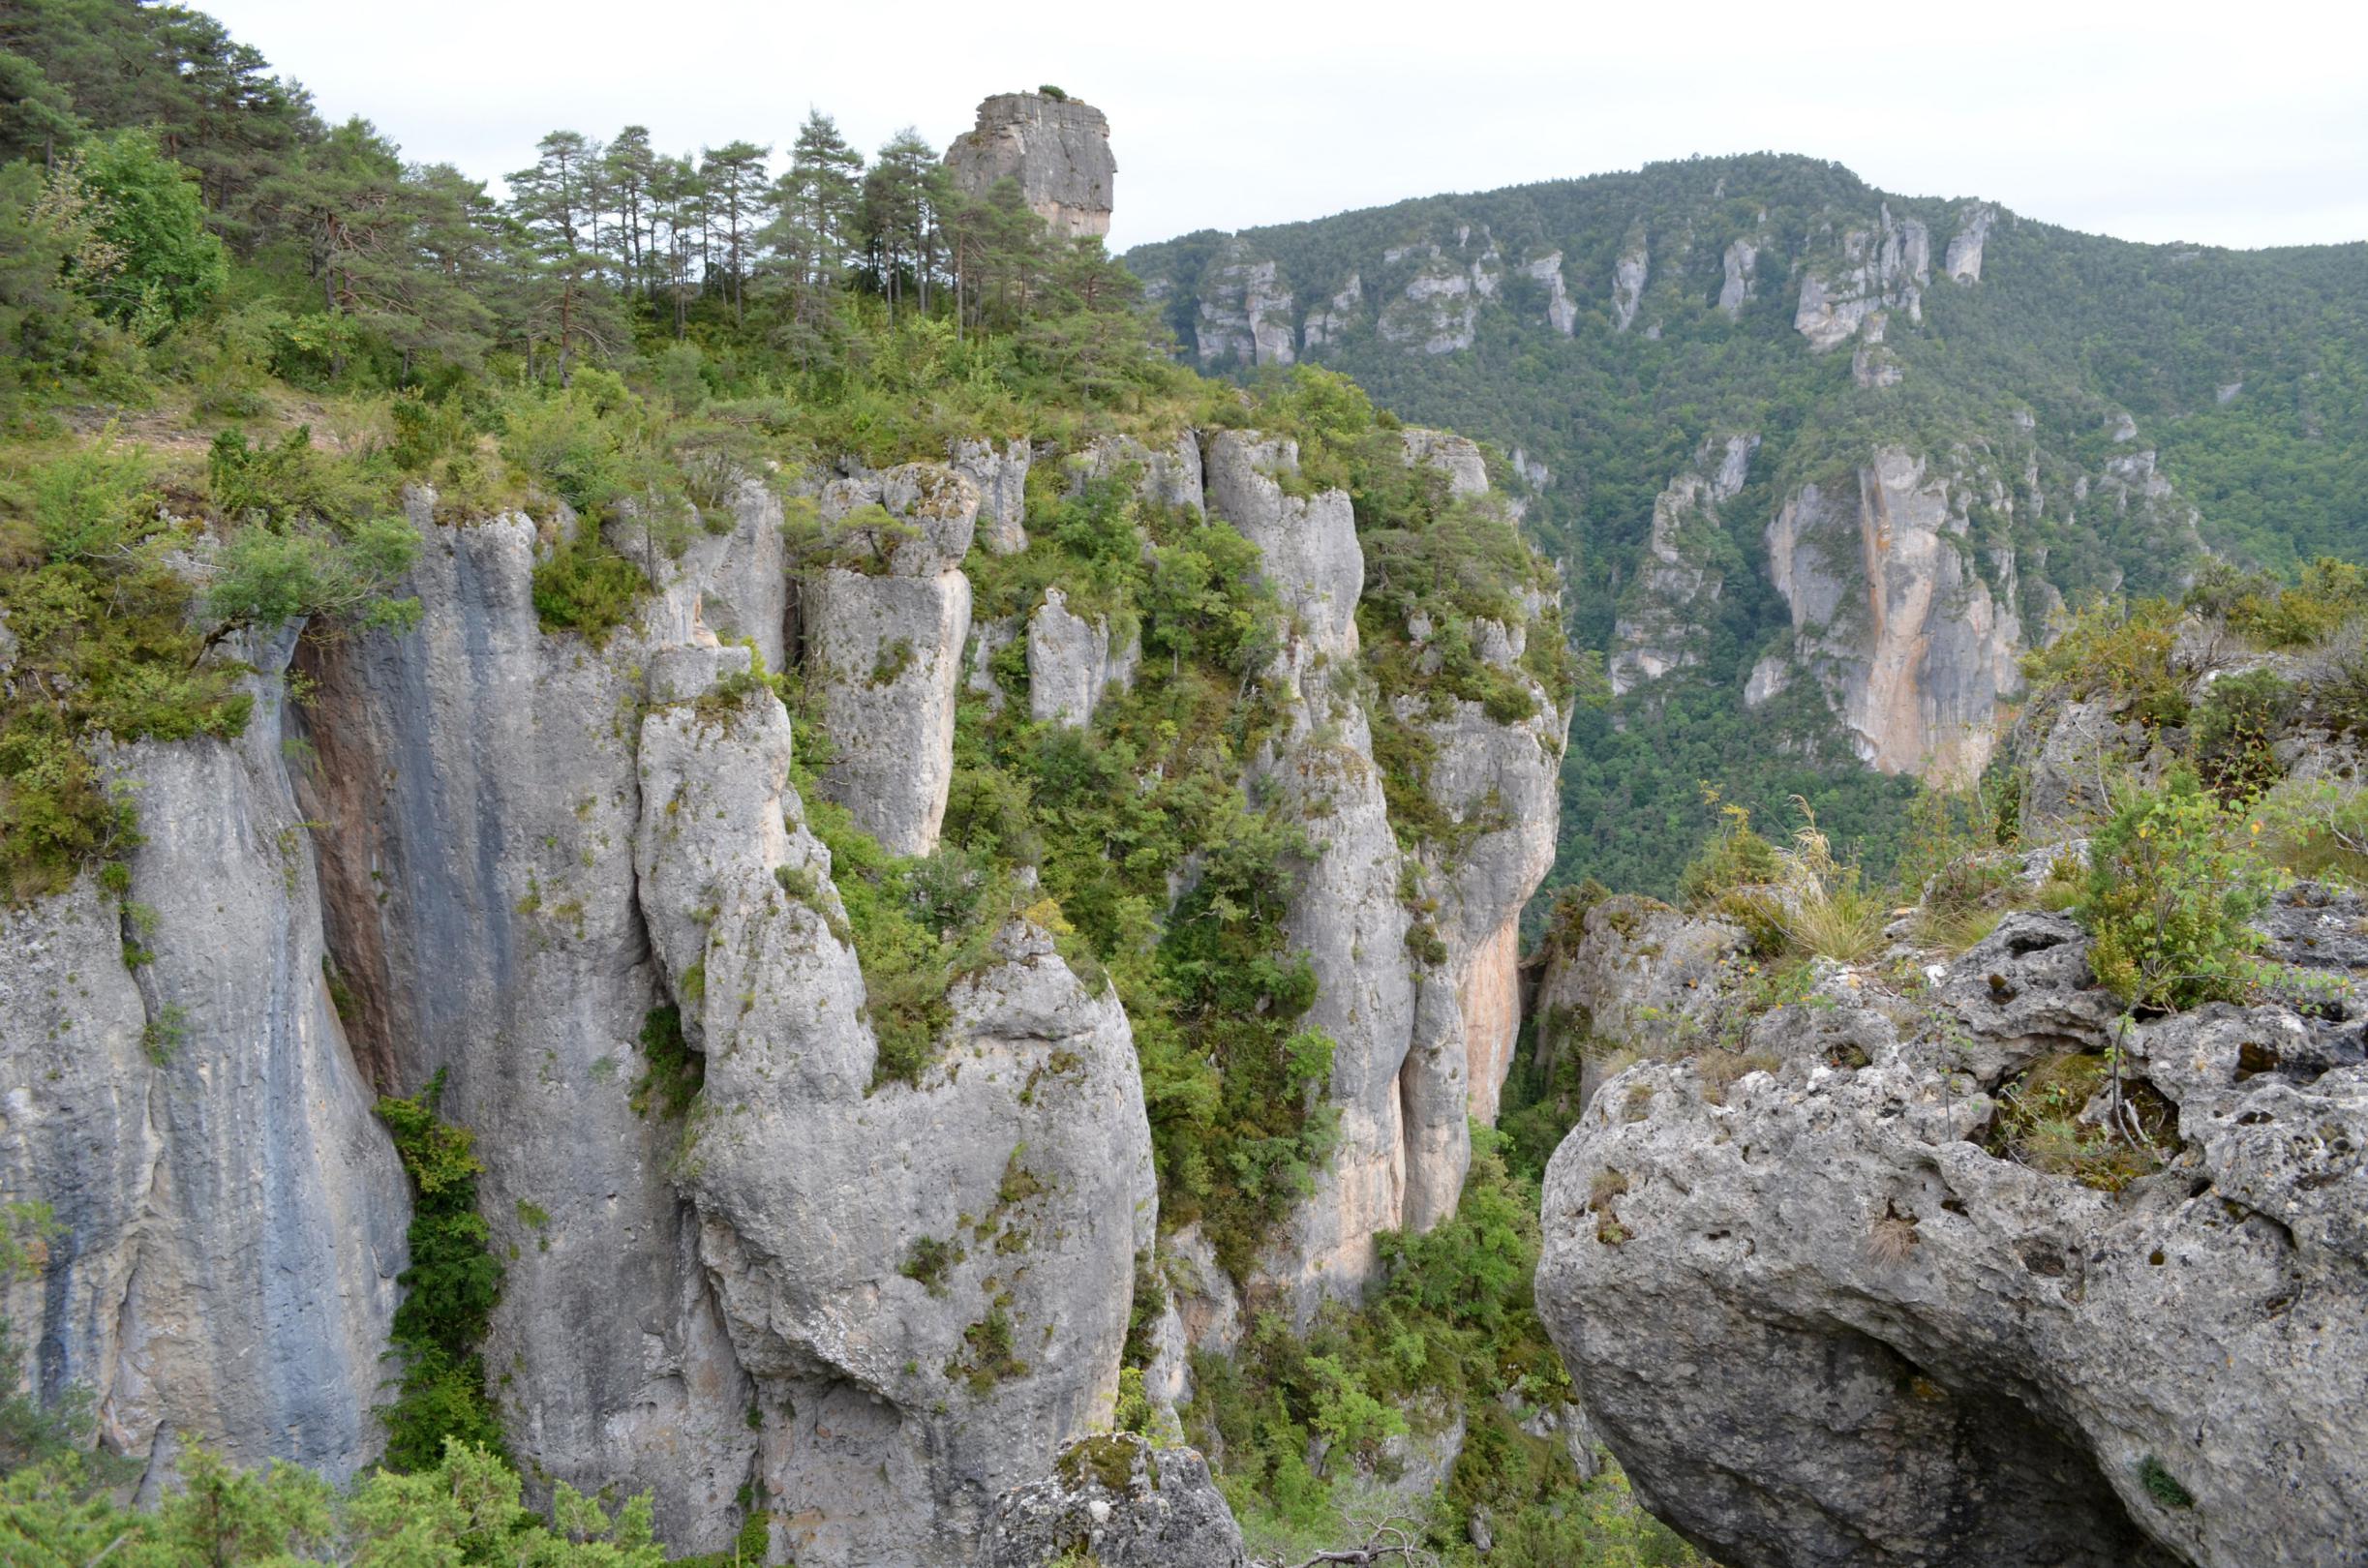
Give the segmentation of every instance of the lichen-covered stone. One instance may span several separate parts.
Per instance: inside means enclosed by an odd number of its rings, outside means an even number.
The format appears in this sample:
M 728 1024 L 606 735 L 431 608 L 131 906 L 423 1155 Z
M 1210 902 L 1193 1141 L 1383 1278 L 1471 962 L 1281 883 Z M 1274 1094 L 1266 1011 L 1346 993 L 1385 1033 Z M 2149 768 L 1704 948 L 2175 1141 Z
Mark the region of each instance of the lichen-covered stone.
M 1155 1449 L 1130 1432 L 1085 1438 L 1061 1452 L 1046 1478 L 1013 1490 L 998 1500 L 979 1560 L 980 1568 L 1047 1568 L 1083 1559 L 1109 1568 L 1243 1568 L 1246 1560 L 1241 1532 L 1199 1454 L 1188 1448 Z
M 1736 1564 L 2301 1564 L 2341 1560 L 2368 1536 L 2368 1436 L 2353 1414 L 2368 1397 L 2368 1066 L 2331 1066 L 2314 1043 L 2327 1029 L 2283 1008 L 2211 1008 L 2140 1026 L 2123 1068 L 2177 1108 L 2167 1169 L 2116 1194 L 1990 1154 L 1979 1140 L 1997 1107 L 1979 1083 L 2016 1064 L 1999 1058 L 1967 1073 L 1963 1038 L 2083 1027 L 2092 1011 L 2058 942 L 1989 983 L 2012 950 L 1967 955 L 1973 1006 L 1955 978 L 1930 1007 L 1899 1007 L 1867 1037 L 1866 1066 L 1835 1065 L 1820 1008 L 1784 1008 L 1755 1023 L 1749 1043 L 1782 1065 L 1714 1086 L 1693 1063 L 1640 1063 L 1591 1104 L 1548 1169 L 1537 1303 L 1598 1429 L 1647 1504 L 1725 1562 Z M 2004 950 L 2037 934 L 2049 918 L 2039 927 L 2001 929 Z

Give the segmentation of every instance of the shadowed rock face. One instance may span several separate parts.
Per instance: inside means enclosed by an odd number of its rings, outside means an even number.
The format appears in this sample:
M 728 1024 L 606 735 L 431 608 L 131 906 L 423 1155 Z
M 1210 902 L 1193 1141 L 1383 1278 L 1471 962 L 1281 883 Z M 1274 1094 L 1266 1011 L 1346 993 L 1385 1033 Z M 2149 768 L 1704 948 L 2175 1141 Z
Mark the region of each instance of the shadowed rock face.
M 1077 100 L 1028 93 L 990 96 L 981 104 L 976 127 L 956 139 L 946 152 L 946 163 L 960 189 L 974 196 L 984 196 L 996 182 L 1008 177 L 1017 181 L 1025 203 L 1058 234 L 1069 237 L 1103 236 L 1108 232 L 1116 166 L 1108 145 L 1108 123 L 1102 111 Z
M 2116 1194 L 1987 1152 L 2000 1084 L 2043 1054 L 2095 1045 L 2114 1010 L 2089 978 L 2079 928 L 2053 916 L 2017 915 L 1916 999 L 1890 994 L 1873 973 L 1828 970 L 1814 998 L 1748 1020 L 1743 1047 L 1775 1067 L 1726 1082 L 1695 1062 L 1640 1063 L 1597 1094 L 1548 1169 L 1536 1300 L 1596 1426 L 1650 1507 L 1732 1565 L 2309 1564 L 2346 1560 L 2368 1534 L 2368 1435 L 2355 1415 L 2368 1394 L 2368 1231 L 2358 1221 L 2368 1148 L 2368 1069 L 2357 1066 L 2357 1019 L 2334 1025 L 2277 1007 L 2213 1007 L 2138 1027 L 2124 1068 L 2177 1110 L 2165 1169 Z

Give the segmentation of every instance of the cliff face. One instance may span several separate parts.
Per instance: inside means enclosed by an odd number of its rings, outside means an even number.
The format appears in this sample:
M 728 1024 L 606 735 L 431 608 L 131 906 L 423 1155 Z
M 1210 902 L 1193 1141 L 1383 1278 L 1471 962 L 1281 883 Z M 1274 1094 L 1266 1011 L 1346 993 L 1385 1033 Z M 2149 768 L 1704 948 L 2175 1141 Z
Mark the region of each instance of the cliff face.
M 970 628 L 971 574 L 1027 547 L 1020 490 L 1029 445 L 956 442 L 955 458 L 834 479 L 812 498 L 835 544 L 792 582 L 776 495 L 751 482 L 671 560 L 622 519 L 607 541 L 652 577 L 639 611 L 599 643 L 543 629 L 534 603 L 535 567 L 587 525 L 566 512 L 439 524 L 433 495 L 414 491 L 416 626 L 305 642 L 306 707 L 283 728 L 279 677 L 296 639 L 254 650 L 257 718 L 239 742 L 132 747 L 116 764 L 139 787 L 144 843 L 120 900 L 92 882 L 11 915 L 0 968 L 10 1193 L 50 1202 L 63 1226 L 41 1290 L 17 1286 L 7 1309 L 34 1341 L 41 1387 L 95 1389 L 106 1442 L 161 1467 L 184 1433 L 250 1461 L 290 1457 L 343 1475 L 370 1460 L 410 1205 L 370 1090 L 409 1094 L 441 1074 L 440 1115 L 474 1134 L 481 1208 L 505 1275 L 483 1353 L 512 1452 L 537 1479 L 655 1494 L 660 1531 L 679 1550 L 717 1550 L 764 1508 L 776 1560 L 850 1565 L 968 1562 L 1001 1495 L 1043 1479 L 1060 1447 L 1109 1420 L 1138 1269 L 1206 1263 L 1211 1299 L 1230 1290 L 1190 1233 L 1164 1242 L 1132 1023 L 1112 991 L 1061 957 L 1051 907 L 1018 899 L 946 990 L 926 1062 L 883 1073 L 874 998 L 832 860 L 791 778 L 791 719 L 758 669 L 793 668 L 833 741 L 818 783 L 887 853 L 925 854 L 938 841 L 953 764 L 956 677 L 1025 640 L 1023 714 L 1081 729 L 1132 675 L 1138 647 L 1049 585 L 1022 617 Z M 1248 783 L 1293 800 L 1315 845 L 1287 921 L 1321 980 L 1312 1024 L 1333 1033 L 1344 1147 L 1252 1284 L 1302 1312 L 1366 1278 L 1378 1229 L 1428 1225 L 1456 1203 L 1470 1115 L 1491 1116 L 1515 1032 L 1515 922 L 1551 859 L 1559 709 L 1500 723 L 1470 702 L 1407 710 L 1435 746 L 1429 789 L 1467 831 L 1455 851 L 1400 849 L 1375 760 L 1358 655 L 1364 549 L 1345 492 L 1300 493 L 1290 442 L 1224 431 L 1158 440 L 1112 437 L 1061 460 L 1078 487 L 1122 478 L 1164 516 L 1228 524 L 1249 538 L 1291 622 L 1271 671 L 1290 713 Z M 1461 504 L 1493 506 L 1479 448 L 1438 432 L 1408 433 L 1405 462 L 1435 467 Z M 1516 672 L 1543 601 L 1481 631 L 1490 658 Z M 1409 887 L 1436 897 L 1439 955 L 1409 957 Z M 1175 1317 L 1171 1360 L 1197 1330 L 1222 1348 L 1238 1321 L 1197 1312 Z
M 975 129 L 954 139 L 944 159 L 959 189 L 982 198 L 998 180 L 1017 180 L 1024 202 L 1058 235 L 1071 238 L 1107 235 L 1113 204 L 1115 164 L 1108 145 L 1108 121 L 1101 111 L 1078 100 L 1034 93 L 993 95 L 981 103 Z
M 1207 451 L 1208 506 L 1260 547 L 1264 575 L 1291 615 L 1292 630 L 1276 661 L 1288 694 L 1289 727 L 1260 765 L 1320 846 L 1298 879 L 1287 928 L 1313 964 L 1319 990 L 1306 1021 L 1335 1041 L 1329 1101 L 1341 1111 L 1337 1152 L 1260 1269 L 1260 1285 L 1277 1292 L 1302 1322 L 1324 1301 L 1353 1292 L 1372 1275 L 1379 1230 L 1427 1227 L 1453 1208 L 1469 1158 L 1468 1116 L 1492 1121 L 1518 1025 L 1514 974 L 1519 911 L 1551 865 L 1554 772 L 1566 715 L 1537 689 L 1534 714 L 1517 726 L 1494 723 L 1468 703 L 1431 723 L 1440 753 L 1427 787 L 1448 813 L 1485 828 L 1458 856 L 1406 857 L 1390 822 L 1368 712 L 1354 682 L 1364 565 L 1349 497 L 1342 491 L 1291 496 L 1282 482 L 1297 473 L 1295 444 L 1221 431 Z M 1442 888 L 1449 917 L 1439 924 L 1443 955 L 1427 964 L 1410 957 L 1411 916 L 1403 890 L 1411 874 Z M 1409 462 L 1434 464 L 1468 495 L 1486 486 L 1475 448 L 1432 433 L 1409 433 Z M 1521 653 L 1507 639 L 1498 655 L 1510 667 Z
M 1822 678 L 1864 761 L 1879 769 L 1959 783 L 1979 775 L 1990 756 L 2000 702 L 2020 688 L 2018 662 L 2022 645 L 2012 550 L 1993 549 L 1989 562 L 1977 562 L 1966 512 L 1966 487 L 1927 476 L 1927 466 L 1902 449 L 1881 449 L 1858 471 L 1855 496 L 1806 484 L 1767 528 L 1771 573 L 1793 617 L 1795 661 Z
M 114 773 L 139 801 L 142 835 L 120 897 L 86 877 L 66 892 L 7 913 L 0 969 L 0 1085 L 6 1107 L 0 1164 L 11 1202 L 48 1204 L 57 1224 L 43 1276 L 11 1287 L 5 1309 L 38 1394 L 53 1397 L 79 1383 L 96 1397 L 101 1440 L 143 1463 L 141 1492 L 153 1496 L 185 1438 L 199 1437 L 243 1462 L 288 1458 L 344 1477 L 374 1457 L 381 1442 L 374 1415 L 410 1208 L 405 1179 L 348 1047 L 325 976 L 319 880 L 284 749 L 286 639 L 245 648 L 255 712 L 241 739 L 136 744 L 114 754 Z
M 1759 437 L 1742 434 L 1703 444 L 1692 470 L 1675 477 L 1655 501 L 1649 545 L 1615 624 L 1607 673 L 1616 696 L 1679 670 L 1698 666 L 1703 659 L 1699 627 L 1727 586 L 1715 562 L 1721 525 L 1719 510 L 1742 490 Z

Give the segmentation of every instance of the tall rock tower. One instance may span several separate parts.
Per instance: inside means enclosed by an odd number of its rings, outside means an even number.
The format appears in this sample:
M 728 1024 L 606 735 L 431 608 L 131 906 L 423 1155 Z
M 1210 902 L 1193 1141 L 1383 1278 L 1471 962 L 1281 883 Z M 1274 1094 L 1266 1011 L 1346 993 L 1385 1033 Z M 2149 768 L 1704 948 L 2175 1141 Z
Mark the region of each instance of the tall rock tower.
M 1081 102 L 1042 92 L 995 95 L 981 103 L 976 128 L 954 140 L 945 159 L 961 190 L 982 196 L 996 181 L 1007 176 L 1017 179 L 1027 205 L 1056 232 L 1073 238 L 1108 235 L 1112 208 L 1115 166 L 1108 143 L 1108 124 L 1103 112 Z

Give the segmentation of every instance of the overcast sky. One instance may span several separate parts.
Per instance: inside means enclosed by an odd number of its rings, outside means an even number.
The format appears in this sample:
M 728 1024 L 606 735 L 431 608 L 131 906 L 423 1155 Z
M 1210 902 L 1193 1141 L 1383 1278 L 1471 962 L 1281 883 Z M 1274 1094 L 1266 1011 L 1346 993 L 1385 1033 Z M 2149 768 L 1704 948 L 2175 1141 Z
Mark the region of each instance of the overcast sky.
M 580 0 L 530 5 L 508 0 L 195 0 L 309 86 L 326 116 L 366 115 L 414 157 L 492 178 L 531 162 L 537 136 L 559 126 L 604 137 L 625 123 L 647 123 L 660 146 L 681 152 L 743 137 L 785 148 L 811 105 L 867 150 L 909 122 L 938 147 L 964 129 L 985 95 L 1052 82 L 1108 112 L 1119 169 L 1113 248 L 1190 232 L 1304 219 L 1411 196 L 1593 173 L 1694 154 L 1776 149 L 1840 161 L 1879 187 L 1913 195 L 1988 197 L 2049 222 L 2134 239 L 2254 246 L 2368 238 L 2368 5 L 2346 3 L 2022 0 L 1885 5 L 1727 3 L 1306 5 L 1295 0 L 985 4 Z

